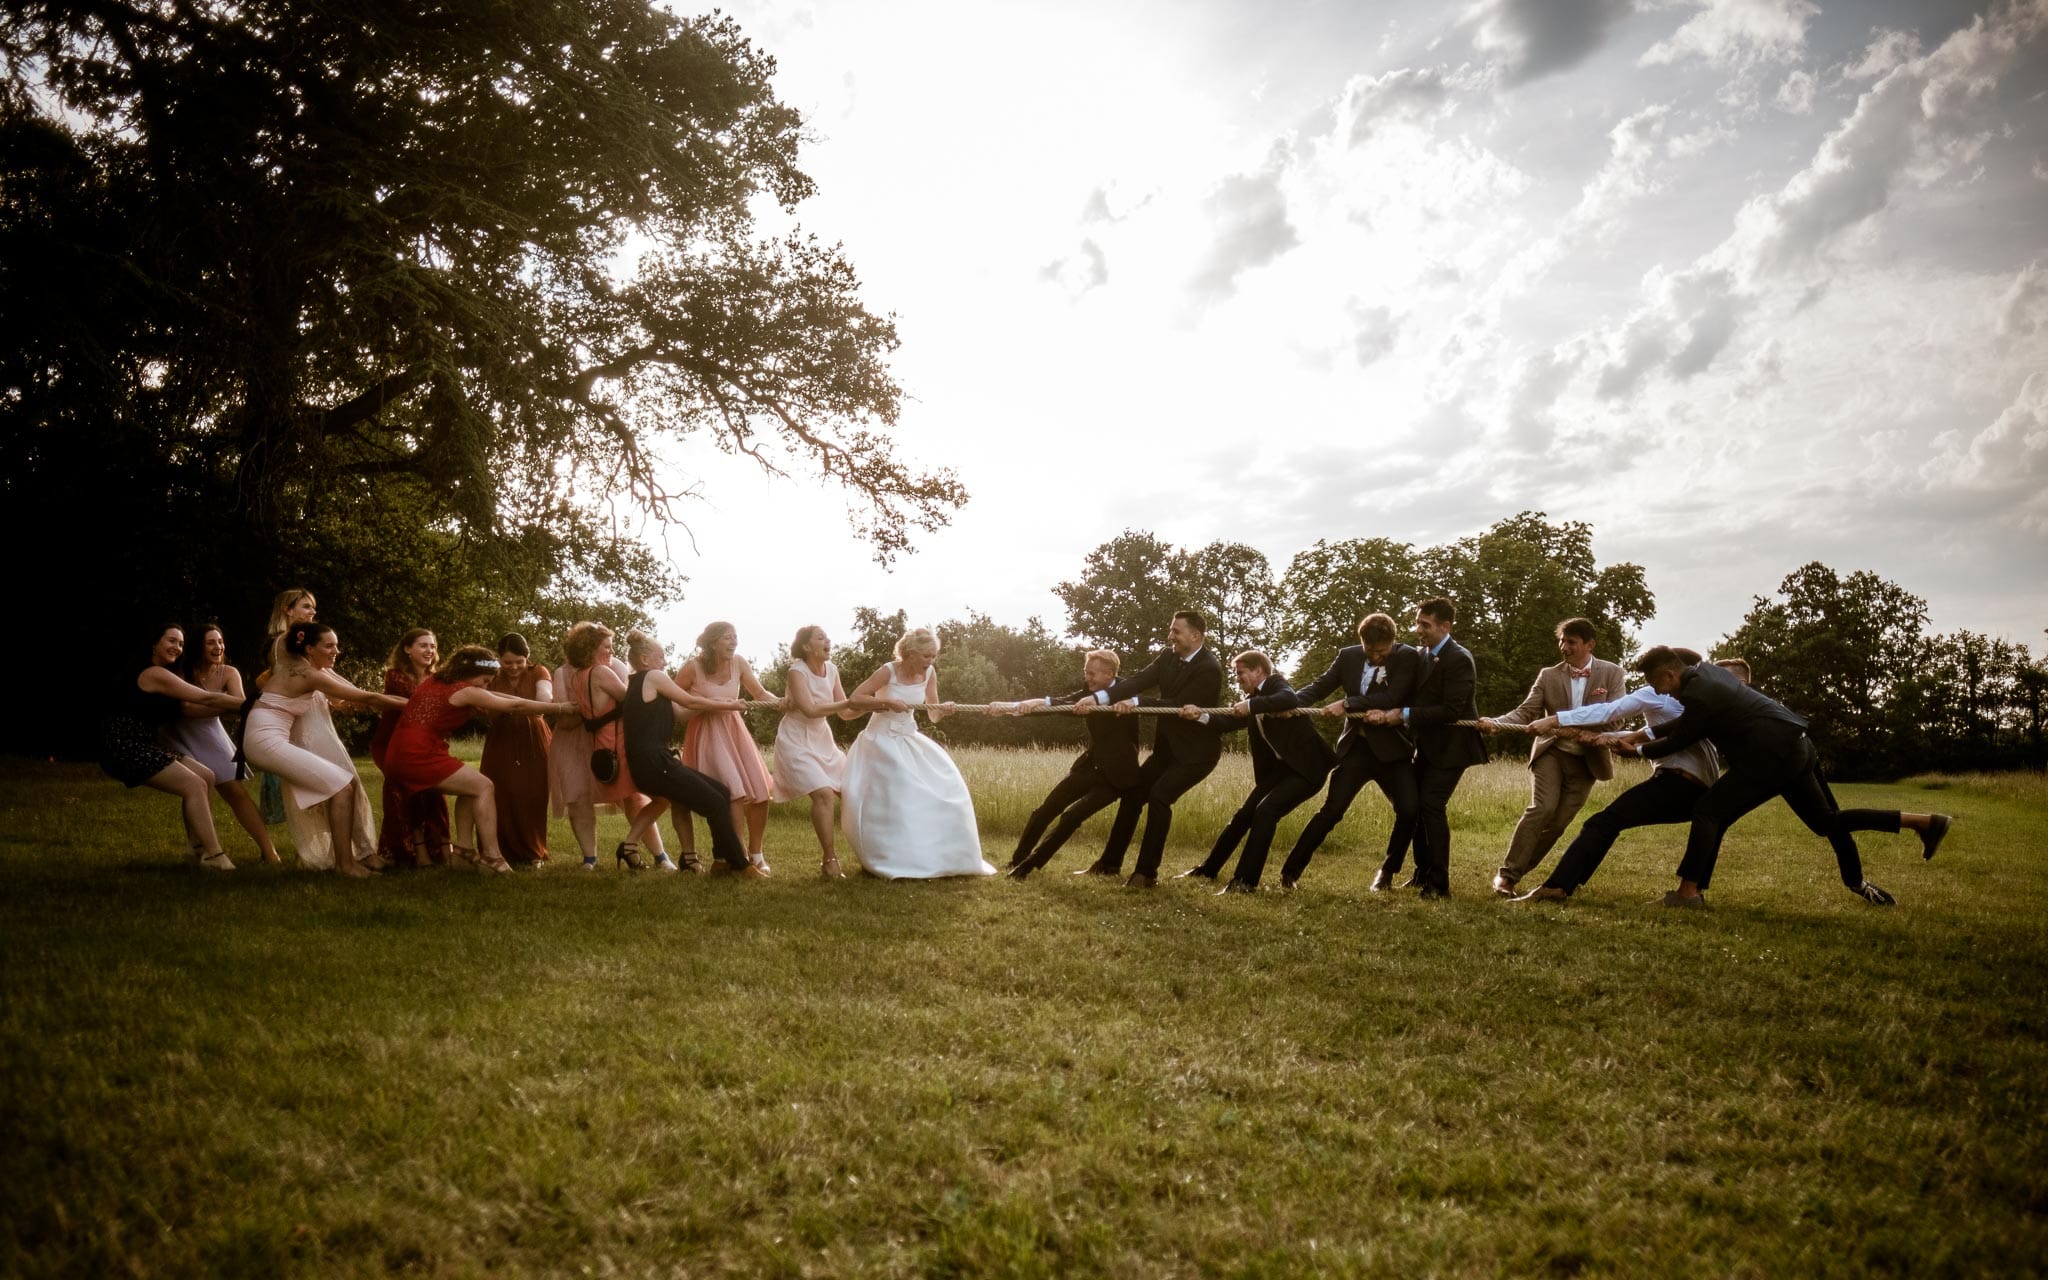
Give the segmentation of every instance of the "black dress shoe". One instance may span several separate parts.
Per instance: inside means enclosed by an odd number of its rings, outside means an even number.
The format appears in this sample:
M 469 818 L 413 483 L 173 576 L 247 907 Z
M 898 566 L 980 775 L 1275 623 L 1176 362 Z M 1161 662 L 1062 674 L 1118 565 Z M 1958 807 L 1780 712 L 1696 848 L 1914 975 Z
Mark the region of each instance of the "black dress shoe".
M 1947 814 L 1934 814 L 1928 827 L 1919 833 L 1923 846 L 1923 859 L 1931 860 L 1940 844 L 1950 829 L 1952 818 Z
M 1156 877 L 1143 873 L 1134 873 L 1125 880 L 1125 887 L 1132 889 L 1150 889 L 1156 887 Z
M 1450 895 L 1448 890 L 1432 885 L 1423 885 L 1419 887 L 1418 897 L 1423 900 L 1432 900 L 1447 899 Z
M 1403 889 L 1418 888 L 1416 889 L 1427 887 L 1420 883 L 1417 877 L 1411 875 L 1408 879 L 1400 883 L 1398 887 Z
M 1173 879 L 1201 878 L 1215 881 L 1218 872 L 1209 870 L 1204 866 L 1198 865 L 1175 875 Z
M 1075 876 L 1091 876 L 1089 875 L 1112 877 L 1122 875 L 1119 868 L 1107 866 L 1098 862 L 1071 873 Z
M 1502 875 L 1497 874 L 1492 880 L 1492 890 L 1495 895 L 1507 898 L 1512 898 L 1516 896 L 1515 882 Z
M 1370 892 L 1384 892 L 1391 891 L 1394 887 L 1392 874 L 1383 869 L 1376 873 L 1369 887 Z
M 1284 877 L 1280 881 L 1280 887 L 1283 892 L 1291 893 L 1297 888 L 1298 880 Z
M 1011 866 L 1006 873 L 1006 877 L 1014 880 L 1021 881 L 1027 879 L 1034 869 L 1028 861 Z
M 1258 886 L 1234 879 L 1215 892 L 1217 897 L 1232 894 L 1255 894 Z
M 1859 887 L 1856 891 L 1862 898 L 1873 905 L 1882 906 L 1896 905 L 1896 899 L 1886 891 L 1866 880 Z

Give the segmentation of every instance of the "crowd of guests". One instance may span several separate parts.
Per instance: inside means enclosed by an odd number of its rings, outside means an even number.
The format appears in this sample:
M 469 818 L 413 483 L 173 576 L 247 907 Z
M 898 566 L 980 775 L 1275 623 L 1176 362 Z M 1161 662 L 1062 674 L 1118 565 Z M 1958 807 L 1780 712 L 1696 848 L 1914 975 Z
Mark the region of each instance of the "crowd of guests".
M 442 654 L 431 630 L 403 632 L 386 660 L 382 690 L 359 689 L 334 670 L 341 648 L 311 593 L 297 588 L 276 598 L 261 673 L 245 683 L 219 626 L 157 628 L 146 665 L 118 692 L 105 724 L 101 764 L 114 779 L 178 796 L 190 853 L 204 869 L 232 870 L 212 818 L 217 793 L 269 862 L 280 861 L 263 808 L 285 824 L 301 865 L 364 877 L 394 865 L 452 865 L 493 872 L 546 864 L 549 815 L 567 818 L 586 869 L 598 867 L 597 810 L 620 810 L 629 828 L 611 854 L 619 867 L 770 877 L 764 846 L 769 804 L 807 802 L 824 877 L 844 875 L 836 845 L 843 834 L 862 870 L 891 879 L 989 874 L 968 789 L 946 750 L 916 727 L 919 708 L 935 722 L 955 711 L 937 695 L 938 637 L 917 628 L 851 694 L 844 689 L 824 629 L 807 625 L 793 639 L 786 694 L 772 694 L 741 655 L 733 625 L 713 622 L 676 667 L 654 637 L 580 622 L 560 640 L 561 664 L 551 673 L 520 634 Z M 1559 663 L 1540 671 L 1522 703 L 1495 717 L 1477 715 L 1473 656 L 1453 639 L 1456 605 L 1439 597 L 1417 607 L 1408 644 L 1389 615 L 1371 612 L 1325 672 L 1298 692 L 1257 649 L 1229 661 L 1241 699 L 1220 710 L 1224 673 L 1199 612 L 1176 612 L 1157 660 L 1129 677 L 1109 650 L 1087 653 L 1077 689 L 989 706 L 996 715 L 1068 709 L 1087 718 L 1088 746 L 1026 824 L 1007 871 L 1021 881 L 1045 866 L 1090 815 L 1118 806 L 1103 851 L 1077 874 L 1116 876 L 1143 820 L 1131 888 L 1155 887 L 1177 801 L 1214 771 L 1227 733 L 1248 734 L 1255 784 L 1201 861 L 1177 878 L 1215 880 L 1238 859 L 1222 894 L 1257 891 L 1281 820 L 1314 797 L 1324 797 L 1282 862 L 1280 884 L 1291 890 L 1368 782 L 1382 793 L 1394 817 L 1372 890 L 1390 892 L 1412 853 L 1411 887 L 1426 899 L 1451 893 L 1449 805 L 1464 771 L 1488 758 L 1482 733 L 1530 734 L 1531 799 L 1491 880 L 1494 893 L 1518 901 L 1565 900 L 1591 877 L 1622 830 L 1656 824 L 1690 825 L 1669 906 L 1701 906 L 1727 826 L 1775 796 L 1833 846 L 1844 885 L 1875 905 L 1893 899 L 1863 876 L 1854 831 L 1915 831 L 1930 859 L 1951 824 L 1947 815 L 1840 809 L 1821 772 L 1803 718 L 1751 687 L 1746 664 L 1657 645 L 1634 662 L 1645 683 L 1631 693 L 1624 669 L 1597 656 L 1598 630 L 1582 617 L 1557 624 Z M 1589 818 L 1541 886 L 1520 888 L 1614 769 L 1616 752 L 1653 759 L 1653 772 Z M 335 708 L 379 712 L 370 752 L 382 775 L 381 824 L 330 715 Z M 743 716 L 761 705 L 781 712 L 770 768 Z M 478 765 L 456 758 L 448 738 L 478 720 L 487 727 Z M 1137 708 L 1167 711 L 1142 762 Z M 828 722 L 865 716 L 869 724 L 843 752 Z M 698 857 L 694 816 L 709 831 L 711 862 Z M 1334 746 L 1314 727 L 1317 716 L 1342 721 Z M 252 768 L 263 775 L 261 809 L 243 784 Z M 658 823 L 667 812 L 678 846 L 671 858 Z

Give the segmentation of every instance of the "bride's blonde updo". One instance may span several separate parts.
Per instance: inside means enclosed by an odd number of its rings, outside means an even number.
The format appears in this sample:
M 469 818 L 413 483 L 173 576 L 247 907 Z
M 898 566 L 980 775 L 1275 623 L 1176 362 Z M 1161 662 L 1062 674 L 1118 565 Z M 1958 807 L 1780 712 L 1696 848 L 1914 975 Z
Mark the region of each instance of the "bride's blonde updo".
M 626 647 L 629 664 L 637 669 L 641 668 L 643 657 L 660 647 L 658 641 L 652 636 L 635 629 L 630 631 L 626 638 Z
M 919 652 L 925 655 L 928 661 L 936 658 L 941 648 L 940 642 L 937 636 L 929 627 L 918 627 L 904 634 L 894 645 L 894 654 L 897 659 L 903 659 L 911 652 Z

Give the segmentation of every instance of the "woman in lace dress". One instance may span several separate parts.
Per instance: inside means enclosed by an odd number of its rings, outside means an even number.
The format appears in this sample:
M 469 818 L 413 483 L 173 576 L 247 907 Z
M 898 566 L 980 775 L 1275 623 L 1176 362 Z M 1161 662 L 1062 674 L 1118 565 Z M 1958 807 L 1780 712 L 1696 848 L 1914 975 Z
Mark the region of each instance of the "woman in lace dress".
M 995 875 L 997 870 L 982 857 L 975 811 L 963 777 L 945 749 L 918 730 L 914 708 L 923 704 L 935 722 L 952 713 L 952 704 L 938 702 L 935 662 L 940 646 L 934 632 L 922 627 L 903 636 L 895 646 L 896 660 L 879 668 L 857 687 L 849 699 L 853 710 L 871 712 L 869 723 L 848 751 L 841 826 L 862 866 L 871 873 L 888 879 Z

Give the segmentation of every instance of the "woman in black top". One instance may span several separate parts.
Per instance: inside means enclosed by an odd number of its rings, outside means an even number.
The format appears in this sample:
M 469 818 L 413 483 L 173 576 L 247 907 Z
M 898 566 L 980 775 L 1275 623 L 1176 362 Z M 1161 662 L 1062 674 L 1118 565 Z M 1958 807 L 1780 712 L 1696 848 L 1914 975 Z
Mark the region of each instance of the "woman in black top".
M 128 787 L 147 786 L 180 797 L 190 850 L 206 869 L 233 870 L 233 863 L 221 849 L 209 802 L 216 779 L 204 765 L 166 750 L 158 741 L 158 729 L 187 715 L 204 716 L 240 710 L 240 700 L 225 693 L 212 693 L 178 677 L 170 668 L 182 655 L 185 637 L 180 626 L 168 625 L 157 628 L 149 665 L 119 688 L 103 724 L 99 762 L 105 772 Z
M 626 758 L 636 789 L 655 800 L 638 814 L 614 857 L 639 870 L 637 843 L 670 802 L 703 816 L 712 834 L 714 853 L 720 867 L 750 878 L 765 878 L 768 872 L 749 861 L 731 815 L 730 793 L 722 783 L 682 764 L 672 746 L 676 705 L 696 710 L 742 710 L 746 704 L 737 700 L 703 698 L 680 687 L 664 670 L 665 655 L 659 642 L 635 630 L 628 635 L 627 657 L 635 673 L 614 696 L 621 700 Z M 600 688 L 619 679 L 606 667 L 593 671 Z

